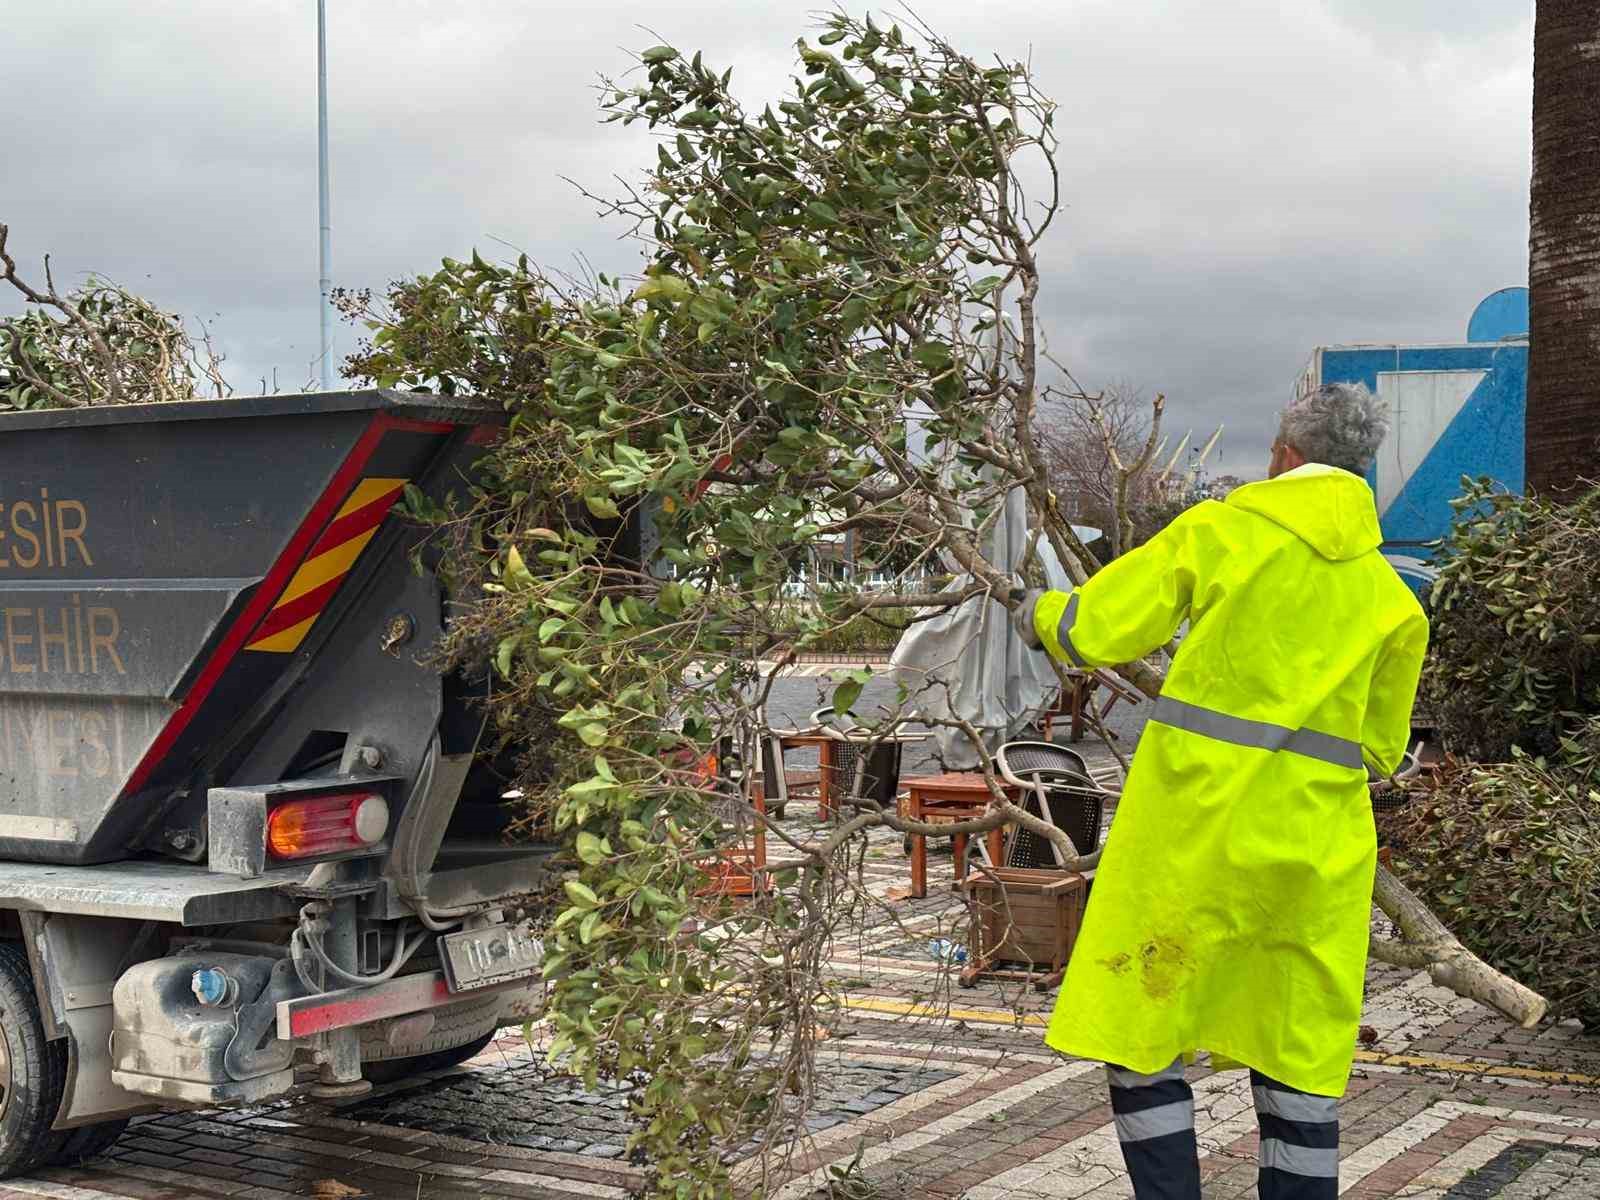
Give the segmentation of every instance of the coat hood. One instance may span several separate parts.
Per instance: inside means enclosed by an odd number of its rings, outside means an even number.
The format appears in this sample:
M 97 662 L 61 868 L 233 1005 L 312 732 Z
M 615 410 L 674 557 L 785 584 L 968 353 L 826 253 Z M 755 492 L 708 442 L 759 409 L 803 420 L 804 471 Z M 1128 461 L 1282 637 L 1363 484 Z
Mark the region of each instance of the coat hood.
M 1228 504 L 1257 514 L 1294 533 L 1324 558 L 1333 561 L 1351 560 L 1377 548 L 1382 540 L 1373 492 L 1364 479 L 1342 469 L 1309 463 L 1272 479 L 1240 486 L 1226 499 Z

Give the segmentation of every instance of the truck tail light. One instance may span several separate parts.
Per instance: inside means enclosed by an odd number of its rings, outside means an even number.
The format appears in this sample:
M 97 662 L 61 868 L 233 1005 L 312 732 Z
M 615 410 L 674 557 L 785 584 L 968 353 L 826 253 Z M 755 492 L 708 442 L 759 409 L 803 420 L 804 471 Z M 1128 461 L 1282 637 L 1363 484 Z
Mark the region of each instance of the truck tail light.
M 267 817 L 266 841 L 269 854 L 278 859 L 300 859 L 362 850 L 379 843 L 388 831 L 389 806 L 382 796 L 371 793 L 346 793 L 288 801 L 270 810 Z

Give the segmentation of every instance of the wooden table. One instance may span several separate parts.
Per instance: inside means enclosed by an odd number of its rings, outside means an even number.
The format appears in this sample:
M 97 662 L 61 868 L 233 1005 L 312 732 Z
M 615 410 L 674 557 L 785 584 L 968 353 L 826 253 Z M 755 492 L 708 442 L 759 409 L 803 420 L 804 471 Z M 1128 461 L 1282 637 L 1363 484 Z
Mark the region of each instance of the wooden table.
M 943 823 L 975 819 L 984 815 L 992 798 L 985 776 L 975 771 L 927 776 L 912 776 L 903 781 L 908 790 L 907 816 L 914 820 Z M 927 849 L 925 835 L 912 834 L 911 896 L 921 898 L 927 895 Z M 952 835 L 957 887 L 965 880 L 967 834 Z M 1004 827 L 1000 827 L 987 834 L 991 862 L 999 865 L 1003 851 Z M 1020 796 L 1019 790 L 1001 783 L 1002 790 L 1014 801 Z
M 782 751 L 811 747 L 817 747 L 820 776 L 818 787 L 819 814 L 824 820 L 832 815 L 831 786 L 831 777 L 833 766 L 833 747 L 835 739 L 820 732 L 798 731 L 790 733 L 780 733 L 780 760 Z

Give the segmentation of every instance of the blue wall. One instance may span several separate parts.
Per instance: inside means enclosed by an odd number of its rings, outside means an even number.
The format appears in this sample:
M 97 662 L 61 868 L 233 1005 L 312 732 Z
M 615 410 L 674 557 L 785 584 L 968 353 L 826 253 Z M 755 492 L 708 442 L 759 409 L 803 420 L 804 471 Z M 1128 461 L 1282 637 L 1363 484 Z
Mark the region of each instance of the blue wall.
M 1487 475 L 1511 491 L 1522 491 L 1524 484 L 1524 432 L 1528 347 L 1524 341 L 1499 344 L 1437 347 L 1329 348 L 1322 351 L 1321 382 L 1361 382 L 1376 394 L 1379 373 L 1478 370 L 1487 372 L 1381 516 L 1386 551 L 1428 557 L 1419 544 L 1434 541 L 1448 534 L 1454 513 L 1449 502 L 1461 494 L 1461 477 Z

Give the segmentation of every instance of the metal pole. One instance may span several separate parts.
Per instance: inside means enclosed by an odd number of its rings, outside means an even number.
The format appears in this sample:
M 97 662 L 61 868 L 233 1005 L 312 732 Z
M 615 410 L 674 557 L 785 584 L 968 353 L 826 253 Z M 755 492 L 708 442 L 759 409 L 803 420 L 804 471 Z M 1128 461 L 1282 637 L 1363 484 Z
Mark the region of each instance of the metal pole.
M 318 135 L 319 203 L 319 272 L 321 351 L 319 358 L 321 387 L 325 391 L 333 391 L 333 334 L 331 304 L 331 235 L 329 189 L 325 0 L 317 0 Z

